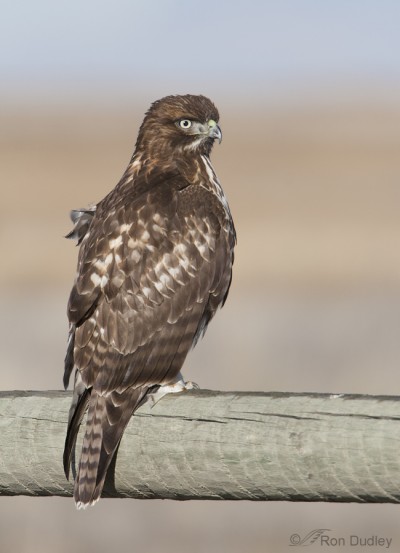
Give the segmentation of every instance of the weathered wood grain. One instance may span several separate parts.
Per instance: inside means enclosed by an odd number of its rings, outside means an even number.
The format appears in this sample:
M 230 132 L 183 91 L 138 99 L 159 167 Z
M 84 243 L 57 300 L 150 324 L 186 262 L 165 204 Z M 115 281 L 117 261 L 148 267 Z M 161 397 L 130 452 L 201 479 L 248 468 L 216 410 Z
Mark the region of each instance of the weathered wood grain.
M 155 407 L 143 406 L 132 419 L 122 440 L 115 466 L 115 477 L 108 478 L 104 495 L 115 497 L 187 499 L 225 499 L 357 502 L 400 502 L 400 397 L 382 396 L 235 392 L 197 390 L 164 397 Z M 71 496 L 72 485 L 65 480 L 62 467 L 62 456 L 70 394 L 56 391 L 36 392 L 0 392 L 0 495 Z

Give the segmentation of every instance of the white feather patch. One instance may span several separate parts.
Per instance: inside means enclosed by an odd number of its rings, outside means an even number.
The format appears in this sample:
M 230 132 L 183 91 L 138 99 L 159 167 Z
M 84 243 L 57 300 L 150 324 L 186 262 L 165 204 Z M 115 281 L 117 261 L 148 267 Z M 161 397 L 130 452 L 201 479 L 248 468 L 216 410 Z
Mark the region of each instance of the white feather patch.
M 120 231 L 121 233 L 125 233 L 129 231 L 131 229 L 132 225 L 132 223 L 130 224 L 124 224 L 120 226 Z
M 93 283 L 95 286 L 99 286 L 103 288 L 107 283 L 109 279 L 108 278 L 106 275 L 100 277 L 97 273 L 92 273 L 90 277 L 90 279 Z
M 111 253 L 109 253 L 104 260 L 102 259 L 98 259 L 94 264 L 95 267 L 101 271 L 106 271 L 110 264 L 112 263 L 113 259 L 113 254 Z
M 109 241 L 109 245 L 110 249 L 114 249 L 118 247 L 122 244 L 122 237 L 120 234 L 118 237 Z

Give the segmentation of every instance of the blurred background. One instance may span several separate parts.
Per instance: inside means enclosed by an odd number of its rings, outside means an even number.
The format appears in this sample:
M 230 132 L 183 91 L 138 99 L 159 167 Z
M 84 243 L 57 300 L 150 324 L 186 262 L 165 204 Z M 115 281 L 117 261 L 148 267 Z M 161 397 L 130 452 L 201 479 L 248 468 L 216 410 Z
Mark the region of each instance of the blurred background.
M 66 304 L 75 271 L 77 248 L 62 237 L 70 230 L 69 211 L 99 200 L 115 185 L 128 163 L 143 114 L 152 101 L 171 93 L 201 93 L 211 97 L 220 110 L 224 141 L 213 150 L 213 162 L 230 202 L 239 237 L 230 298 L 195 351 L 188 358 L 184 374 L 204 388 L 227 390 L 262 390 L 342 392 L 377 394 L 400 394 L 400 202 L 400 4 L 395 1 L 222 1 L 136 0 L 51 2 L 46 0 L 12 2 L 4 0 L 0 25 L 0 252 L 0 360 L 2 389 L 61 389 L 67 329 Z M 192 553 L 288 551 L 291 533 L 303 535 L 316 528 L 329 528 L 337 536 L 359 535 L 392 538 L 392 550 L 400 548 L 399 510 L 398 506 L 285 503 L 182 502 L 102 500 L 94 509 L 77 513 L 71 500 L 52 498 L 4 498 L 0 499 L 0 551 L 26 553 L 109 551 L 112 547 L 123 553 L 137 550 Z

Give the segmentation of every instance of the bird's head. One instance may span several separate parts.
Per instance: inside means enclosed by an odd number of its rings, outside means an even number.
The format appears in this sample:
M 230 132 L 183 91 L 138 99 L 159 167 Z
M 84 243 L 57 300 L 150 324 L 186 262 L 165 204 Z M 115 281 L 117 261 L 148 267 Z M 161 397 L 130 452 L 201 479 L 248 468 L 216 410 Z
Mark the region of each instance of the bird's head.
M 148 111 L 140 128 L 135 149 L 150 154 L 155 154 L 159 156 L 173 156 L 175 152 L 180 155 L 184 153 L 193 154 L 210 154 L 215 139 L 222 141 L 222 133 L 218 124 L 219 116 L 218 111 L 214 104 L 204 95 L 175 95 L 165 97 L 153 103 Z

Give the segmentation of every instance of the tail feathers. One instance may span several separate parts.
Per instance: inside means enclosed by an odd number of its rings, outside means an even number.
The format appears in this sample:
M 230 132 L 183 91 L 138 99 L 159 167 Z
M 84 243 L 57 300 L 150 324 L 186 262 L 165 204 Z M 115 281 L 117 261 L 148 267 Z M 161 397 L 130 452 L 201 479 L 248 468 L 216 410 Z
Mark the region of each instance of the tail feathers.
M 73 397 L 69 412 L 68 425 L 67 433 L 65 443 L 63 459 L 64 472 L 68 480 L 69 478 L 69 474 L 72 456 L 75 446 L 76 440 L 81 422 L 87 409 L 90 398 L 91 389 L 87 389 L 82 381 L 79 371 L 76 371 Z
M 70 376 L 74 367 L 74 356 L 73 356 L 75 340 L 75 325 L 71 323 L 69 331 L 68 343 L 66 355 L 64 363 L 64 375 L 63 379 L 64 389 L 67 389 L 68 387 Z
M 84 508 L 97 502 L 101 495 L 108 469 L 127 425 L 133 413 L 140 404 L 147 391 L 146 387 L 138 389 L 129 389 L 120 394 L 114 391 L 107 396 L 100 396 L 93 390 L 90 397 L 88 414 L 79 468 L 74 487 L 74 498 L 78 509 Z

